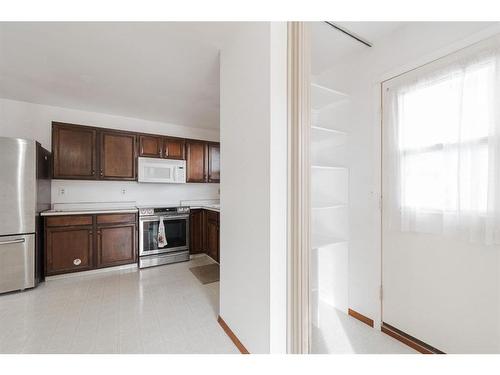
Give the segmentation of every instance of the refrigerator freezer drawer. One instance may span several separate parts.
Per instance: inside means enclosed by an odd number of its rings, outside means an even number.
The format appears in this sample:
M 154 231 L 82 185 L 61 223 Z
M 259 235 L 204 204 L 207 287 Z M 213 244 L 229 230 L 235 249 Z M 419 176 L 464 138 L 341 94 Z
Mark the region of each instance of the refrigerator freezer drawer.
M 35 287 L 35 234 L 24 235 L 0 236 L 0 293 L 2 293 Z

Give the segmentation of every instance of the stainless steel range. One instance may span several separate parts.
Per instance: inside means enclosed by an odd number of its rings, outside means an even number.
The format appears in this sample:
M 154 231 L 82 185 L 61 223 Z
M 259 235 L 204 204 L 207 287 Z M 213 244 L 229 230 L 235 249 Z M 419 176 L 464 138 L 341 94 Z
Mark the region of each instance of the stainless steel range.
M 143 268 L 172 263 L 180 262 L 189 260 L 189 215 L 190 211 L 189 207 L 164 207 L 160 208 L 148 207 L 139 207 L 139 267 Z

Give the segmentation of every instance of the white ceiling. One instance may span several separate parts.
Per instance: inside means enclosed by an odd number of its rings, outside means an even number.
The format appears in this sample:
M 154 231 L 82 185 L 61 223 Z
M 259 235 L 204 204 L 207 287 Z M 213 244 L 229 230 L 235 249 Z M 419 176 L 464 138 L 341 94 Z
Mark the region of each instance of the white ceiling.
M 369 48 L 376 48 L 379 40 L 403 26 L 404 22 L 332 22 L 372 43 L 374 47 L 368 47 L 323 22 L 311 22 L 312 55 L 311 62 L 313 75 L 317 76 L 329 69 L 337 62 L 348 56 Z
M 0 23 L 0 97 L 37 103 L 119 115 L 196 127 L 219 128 L 219 42 L 228 32 L 229 25 L 225 23 L 184 23 L 169 22 L 165 23 Z
M 238 24 L 225 22 L 97 23 L 0 23 L 0 97 L 31 102 L 197 127 L 219 128 L 219 50 L 225 39 L 230 38 Z M 343 58 L 367 47 L 322 22 L 312 22 L 312 69 L 314 75 L 318 75 Z M 378 40 L 398 28 L 403 23 L 385 22 L 339 22 L 338 24 L 374 43 L 374 49 Z

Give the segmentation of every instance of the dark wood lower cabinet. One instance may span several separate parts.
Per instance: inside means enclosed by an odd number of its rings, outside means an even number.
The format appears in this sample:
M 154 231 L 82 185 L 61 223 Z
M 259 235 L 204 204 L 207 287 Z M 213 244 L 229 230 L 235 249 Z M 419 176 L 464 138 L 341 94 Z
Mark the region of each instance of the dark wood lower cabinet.
M 206 234 L 206 247 L 207 253 L 210 257 L 218 262 L 219 260 L 219 222 L 218 213 L 210 211 L 208 211 L 208 214 L 215 214 L 213 215 L 207 215 Z
M 219 219 L 219 213 L 214 211 L 202 209 L 192 209 L 190 216 L 190 253 L 192 254 L 205 253 L 218 262 L 220 258 L 219 253 L 220 248 Z
M 107 226 L 97 226 L 97 262 L 96 266 L 100 268 L 125 264 L 136 262 L 136 232 L 137 228 L 135 223 L 127 224 Z
M 201 209 L 193 209 L 190 213 L 190 253 L 195 254 L 204 253 L 204 241 L 205 223 L 204 218 L 205 214 L 205 210 Z
M 74 227 L 51 227 L 46 229 L 46 248 L 45 252 L 46 260 L 45 265 L 46 275 L 88 270 L 93 268 L 93 240 L 94 238 L 92 226 L 76 226 Z
M 59 274 L 134 263 L 137 261 L 137 214 L 119 214 L 81 215 L 76 215 L 45 217 L 45 272 L 47 276 Z

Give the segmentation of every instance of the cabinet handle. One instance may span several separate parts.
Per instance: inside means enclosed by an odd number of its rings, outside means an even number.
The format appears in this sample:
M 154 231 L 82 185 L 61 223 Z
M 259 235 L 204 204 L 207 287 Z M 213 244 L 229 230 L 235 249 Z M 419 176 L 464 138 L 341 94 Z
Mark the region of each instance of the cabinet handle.
M 103 171 L 101 168 L 100 172 L 100 176 L 103 176 Z
M 92 175 L 95 175 L 95 170 L 92 170 Z
M 77 258 L 76 257 L 73 261 L 73 264 L 77 266 L 81 264 L 81 259 Z

